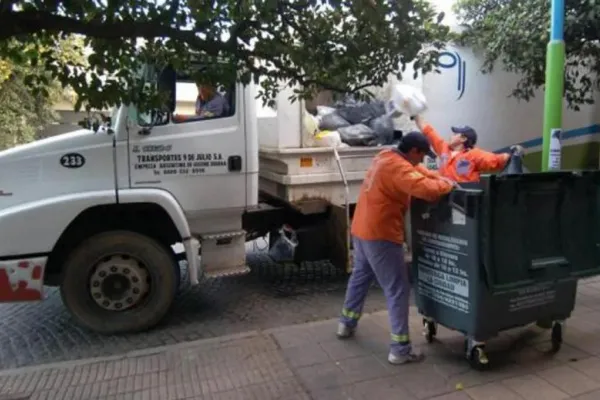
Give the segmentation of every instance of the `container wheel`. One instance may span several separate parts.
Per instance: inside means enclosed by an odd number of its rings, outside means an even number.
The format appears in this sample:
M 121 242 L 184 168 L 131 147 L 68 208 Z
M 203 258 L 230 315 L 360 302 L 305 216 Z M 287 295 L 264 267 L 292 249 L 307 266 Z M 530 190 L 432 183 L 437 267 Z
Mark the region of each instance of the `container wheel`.
M 428 320 L 424 318 L 423 321 L 423 326 L 424 328 L 423 333 L 427 342 L 432 343 L 437 334 L 437 324 L 433 321 Z
M 561 323 L 559 323 L 555 322 L 552 328 L 551 336 L 552 352 L 556 353 L 560 350 L 563 340 L 563 328 Z
M 489 360 L 486 353 L 483 345 L 480 345 L 473 347 L 469 353 L 469 357 L 468 360 L 472 368 L 479 370 L 485 370 L 489 365 Z

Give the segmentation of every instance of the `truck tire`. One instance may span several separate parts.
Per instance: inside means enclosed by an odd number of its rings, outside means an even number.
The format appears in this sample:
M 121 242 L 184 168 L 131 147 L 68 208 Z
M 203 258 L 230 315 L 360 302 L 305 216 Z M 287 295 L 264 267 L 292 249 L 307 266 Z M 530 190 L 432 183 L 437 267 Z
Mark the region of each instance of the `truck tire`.
M 179 268 L 170 249 L 163 246 L 152 238 L 130 231 L 111 231 L 99 234 L 89 238 L 71 252 L 64 266 L 61 294 L 64 304 L 79 324 L 93 331 L 104 334 L 114 334 L 136 332 L 151 328 L 163 318 L 173 303 L 179 284 L 177 268 Z

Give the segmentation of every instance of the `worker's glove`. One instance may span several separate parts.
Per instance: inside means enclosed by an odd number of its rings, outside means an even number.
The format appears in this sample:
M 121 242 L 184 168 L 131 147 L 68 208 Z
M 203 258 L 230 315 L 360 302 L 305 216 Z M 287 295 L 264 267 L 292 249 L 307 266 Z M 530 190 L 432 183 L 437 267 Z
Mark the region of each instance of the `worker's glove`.
M 453 189 L 460 188 L 460 186 L 457 182 L 445 177 L 440 177 L 439 179 L 443 180 L 451 184 L 453 188 Z
M 520 145 L 514 145 L 510 147 L 511 153 L 518 156 L 522 156 L 524 153 L 524 148 Z

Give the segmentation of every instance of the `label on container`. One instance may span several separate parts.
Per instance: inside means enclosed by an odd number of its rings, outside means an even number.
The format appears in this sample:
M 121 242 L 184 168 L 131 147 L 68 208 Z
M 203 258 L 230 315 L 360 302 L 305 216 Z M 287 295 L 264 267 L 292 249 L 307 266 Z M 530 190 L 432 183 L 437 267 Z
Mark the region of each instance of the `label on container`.
M 415 261 L 418 268 L 418 290 L 419 294 L 462 313 L 468 314 L 470 310 L 469 298 L 470 294 L 469 276 L 467 272 L 462 266 L 465 260 L 468 242 L 464 239 L 422 230 L 417 230 L 418 239 L 422 250 Z M 458 210 L 452 210 L 457 212 L 456 219 L 459 223 L 466 224 L 466 217 Z M 453 221 L 455 216 L 453 212 Z
M 451 217 L 452 215 L 452 223 L 455 225 L 465 225 L 466 223 L 466 215 L 462 212 L 461 211 L 454 208 L 452 208 Z
M 552 304 L 556 301 L 556 290 L 551 283 L 546 283 L 539 285 L 531 286 L 514 292 L 514 293 L 509 302 L 509 312 L 517 312 L 526 309 L 535 308 Z

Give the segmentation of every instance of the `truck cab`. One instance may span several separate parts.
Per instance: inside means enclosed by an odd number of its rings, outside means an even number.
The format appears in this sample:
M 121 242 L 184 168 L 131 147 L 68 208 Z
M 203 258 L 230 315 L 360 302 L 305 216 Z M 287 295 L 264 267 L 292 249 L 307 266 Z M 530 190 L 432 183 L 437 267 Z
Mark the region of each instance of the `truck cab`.
M 216 93 L 228 100 L 227 114 L 200 118 L 194 116 L 178 123 L 173 116 L 181 111 L 173 107 L 167 112 L 140 113 L 134 105 L 122 105 L 112 110 L 110 122 L 96 131 L 83 129 L 10 149 L 0 153 L 0 167 L 4 172 L 0 180 L 0 302 L 43 300 L 43 285 L 59 285 L 65 305 L 82 325 L 99 332 L 110 333 L 139 330 L 154 325 L 167 312 L 179 285 L 179 266 L 171 246 L 178 242 L 183 244 L 192 282 L 198 282 L 200 240 L 207 251 L 203 267 L 229 273 L 245 271 L 245 233 L 242 228 L 242 214 L 258 204 L 258 147 L 254 92 L 251 86 L 232 85 Z M 189 77 L 181 76 L 171 82 L 173 98 L 181 87 L 195 86 Z

